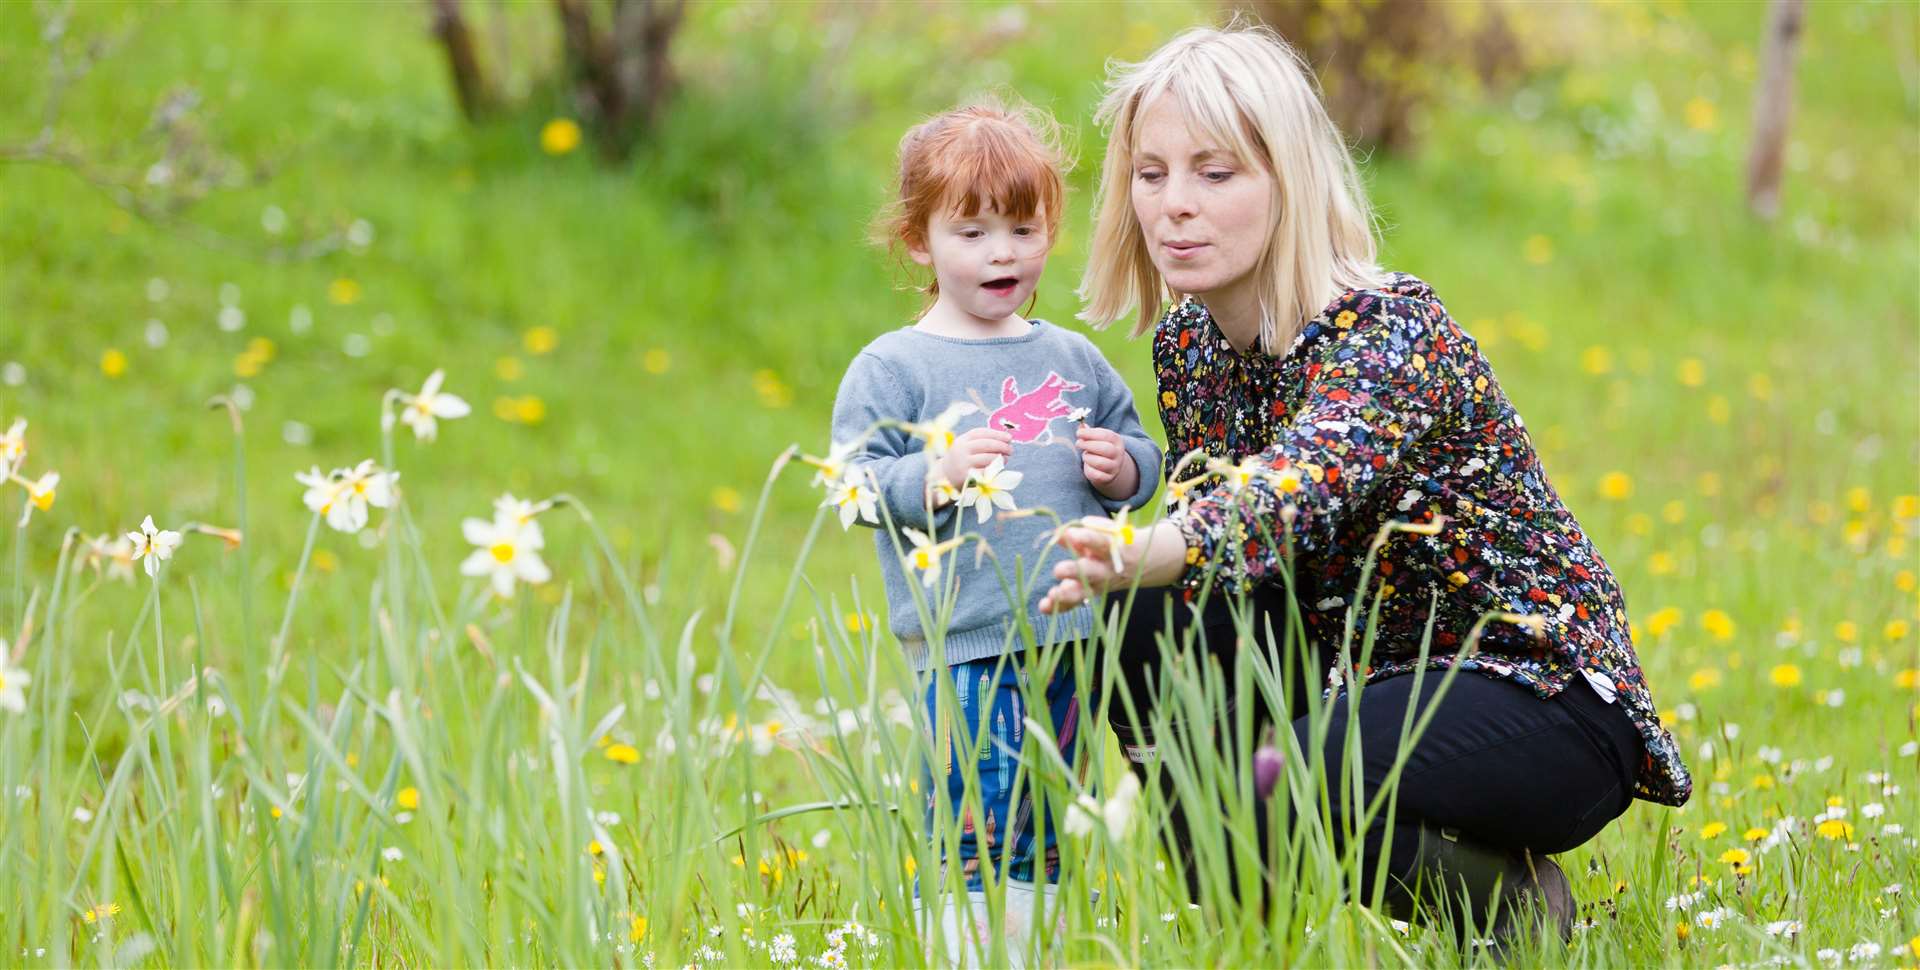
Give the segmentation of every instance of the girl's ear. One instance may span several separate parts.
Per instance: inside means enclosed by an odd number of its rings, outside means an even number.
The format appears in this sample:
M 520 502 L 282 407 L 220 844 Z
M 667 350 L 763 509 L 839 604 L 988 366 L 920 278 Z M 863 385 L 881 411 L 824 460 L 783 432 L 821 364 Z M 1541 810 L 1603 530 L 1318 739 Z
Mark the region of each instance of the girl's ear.
M 931 250 L 908 241 L 904 246 L 910 258 L 917 264 L 923 266 L 932 267 Z

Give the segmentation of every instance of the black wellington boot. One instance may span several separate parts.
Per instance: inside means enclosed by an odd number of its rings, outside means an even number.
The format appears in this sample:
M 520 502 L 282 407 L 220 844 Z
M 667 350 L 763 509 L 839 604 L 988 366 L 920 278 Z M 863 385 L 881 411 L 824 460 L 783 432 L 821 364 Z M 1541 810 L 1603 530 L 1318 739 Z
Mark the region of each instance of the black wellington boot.
M 1453 830 L 1421 825 L 1413 868 L 1384 893 L 1388 911 L 1398 918 L 1411 919 L 1415 895 L 1431 914 L 1444 914 L 1463 935 L 1470 925 L 1487 930 L 1498 951 L 1542 915 L 1563 942 L 1571 937 L 1576 908 L 1569 881 L 1559 866 L 1543 855 L 1497 849 L 1463 837 Z

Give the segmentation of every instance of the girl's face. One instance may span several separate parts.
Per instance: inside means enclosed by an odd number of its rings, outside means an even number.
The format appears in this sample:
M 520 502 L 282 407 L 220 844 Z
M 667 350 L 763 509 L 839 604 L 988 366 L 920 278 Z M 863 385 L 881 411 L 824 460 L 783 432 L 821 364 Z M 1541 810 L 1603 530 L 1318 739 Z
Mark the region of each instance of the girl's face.
M 1172 290 L 1201 297 L 1217 315 L 1224 306 L 1242 314 L 1252 309 L 1253 269 L 1263 255 L 1272 222 L 1274 182 L 1267 172 L 1193 132 L 1176 99 L 1162 96 L 1147 104 L 1137 117 L 1130 195 L 1154 265 Z
M 989 208 L 966 218 L 949 213 L 933 215 L 926 228 L 926 248 L 909 247 L 909 255 L 920 265 L 932 267 L 938 284 L 939 301 L 985 324 L 998 324 L 1016 313 L 1032 295 L 1043 270 L 1049 246 L 1044 213 L 1035 213 L 1031 219 L 1015 220 Z

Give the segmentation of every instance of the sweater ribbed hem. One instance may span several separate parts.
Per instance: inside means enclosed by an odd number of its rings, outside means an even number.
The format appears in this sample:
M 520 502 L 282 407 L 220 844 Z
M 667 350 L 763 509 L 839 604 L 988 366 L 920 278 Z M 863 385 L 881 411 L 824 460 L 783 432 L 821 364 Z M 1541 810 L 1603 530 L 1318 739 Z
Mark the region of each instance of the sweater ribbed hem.
M 944 639 L 945 664 L 950 665 L 999 656 L 1020 648 L 1013 623 L 1009 621 L 965 630 L 948 631 Z M 1027 620 L 1039 644 L 1046 645 L 1085 638 L 1092 628 L 1093 613 L 1084 606 L 1060 616 L 1031 612 Z M 898 638 L 907 659 L 916 672 L 926 671 L 932 664 L 931 647 L 919 634 L 902 634 Z

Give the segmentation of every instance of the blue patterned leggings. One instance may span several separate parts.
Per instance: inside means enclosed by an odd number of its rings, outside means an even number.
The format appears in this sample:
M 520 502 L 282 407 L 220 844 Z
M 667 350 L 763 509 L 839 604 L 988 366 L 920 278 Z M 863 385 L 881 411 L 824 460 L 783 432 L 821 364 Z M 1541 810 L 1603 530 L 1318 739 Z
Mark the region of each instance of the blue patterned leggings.
M 951 810 L 962 814 L 960 860 L 970 891 L 982 888 L 980 845 L 984 842 L 989 863 L 997 867 L 1006 863 L 1011 880 L 1033 882 L 1036 857 L 1043 858 L 1047 882 L 1058 881 L 1057 820 L 1050 811 L 1046 814 L 1044 844 L 1036 846 L 1031 779 L 1022 778 L 1016 798 L 1014 786 L 1029 716 L 1028 699 L 1022 691 L 1030 678 L 1025 662 L 1015 657 L 997 657 L 954 664 L 929 674 L 924 698 L 936 738 L 931 750 L 937 763 L 927 765 L 925 819 L 931 833 L 938 804 L 933 774 L 941 774 Z M 1060 660 L 1044 690 L 1047 720 L 1057 738 L 1062 759 L 1072 765 L 1081 709 L 1070 662 Z M 977 820 L 965 805 L 964 757 L 977 765 L 983 816 Z M 941 694 L 943 679 L 950 685 L 959 710 L 950 713 Z

